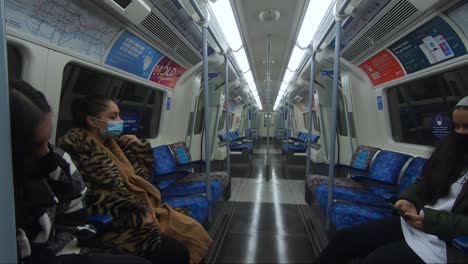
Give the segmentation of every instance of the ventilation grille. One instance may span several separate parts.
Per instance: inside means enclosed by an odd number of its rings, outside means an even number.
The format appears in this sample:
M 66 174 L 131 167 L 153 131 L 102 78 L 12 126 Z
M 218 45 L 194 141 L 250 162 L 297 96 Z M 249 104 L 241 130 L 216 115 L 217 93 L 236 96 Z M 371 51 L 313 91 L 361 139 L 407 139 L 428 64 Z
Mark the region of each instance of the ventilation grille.
M 387 34 L 405 21 L 418 11 L 416 7 L 406 0 L 402 0 L 394 6 L 390 11 L 381 18 L 363 35 L 348 49 L 343 53 L 343 58 L 347 59 L 348 61 L 352 61 L 373 45 L 383 38 Z
M 172 50 L 188 62 L 193 65 L 198 64 L 201 60 L 198 54 L 196 53 L 183 41 L 153 12 L 152 12 L 142 21 L 141 25 L 154 35 L 155 37 L 167 46 L 170 50 Z

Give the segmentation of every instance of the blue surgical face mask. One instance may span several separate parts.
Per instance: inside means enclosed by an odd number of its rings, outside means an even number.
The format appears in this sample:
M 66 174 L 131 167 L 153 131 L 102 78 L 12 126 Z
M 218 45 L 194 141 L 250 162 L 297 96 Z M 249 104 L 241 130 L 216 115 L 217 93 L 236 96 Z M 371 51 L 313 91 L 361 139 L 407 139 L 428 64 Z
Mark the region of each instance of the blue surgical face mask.
M 98 120 L 107 124 L 107 126 L 105 130 L 101 130 L 101 133 L 104 138 L 116 138 L 120 136 L 122 134 L 123 130 L 123 121 L 106 121 L 96 118 Z

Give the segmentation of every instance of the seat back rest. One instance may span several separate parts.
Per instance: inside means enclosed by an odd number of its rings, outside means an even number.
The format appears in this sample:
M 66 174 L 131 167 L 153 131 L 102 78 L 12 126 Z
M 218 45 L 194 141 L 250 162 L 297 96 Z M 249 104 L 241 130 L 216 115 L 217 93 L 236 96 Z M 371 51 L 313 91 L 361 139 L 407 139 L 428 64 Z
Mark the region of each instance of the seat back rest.
M 218 137 L 221 142 L 226 142 L 227 141 L 227 137 L 226 133 L 221 133 L 223 134 L 218 134 Z
M 416 157 L 409 163 L 402 176 L 399 182 L 399 191 L 400 193 L 405 190 L 408 186 L 415 182 L 416 179 L 420 174 L 427 160 L 426 158 L 418 157 Z
M 360 145 L 355 151 L 352 157 L 351 161 L 350 166 L 357 169 L 368 170 L 375 155 L 380 149 L 379 148 L 369 147 L 371 146 Z
M 176 171 L 176 162 L 170 148 L 166 145 L 162 145 L 152 149 L 154 158 L 154 176 L 158 176 L 166 174 L 169 174 Z
M 177 142 L 179 143 L 174 143 L 169 145 L 169 146 L 176 161 L 176 165 L 184 165 L 189 163 L 193 161 L 192 160 L 190 152 L 188 148 L 185 143 L 186 142 Z
M 317 143 L 320 137 L 321 136 L 311 134 L 311 143 Z
M 369 170 L 369 178 L 376 181 L 387 184 L 397 184 L 399 174 L 401 169 L 407 161 L 411 156 L 406 154 L 394 152 L 393 151 L 381 150 L 379 154 L 376 157 Z

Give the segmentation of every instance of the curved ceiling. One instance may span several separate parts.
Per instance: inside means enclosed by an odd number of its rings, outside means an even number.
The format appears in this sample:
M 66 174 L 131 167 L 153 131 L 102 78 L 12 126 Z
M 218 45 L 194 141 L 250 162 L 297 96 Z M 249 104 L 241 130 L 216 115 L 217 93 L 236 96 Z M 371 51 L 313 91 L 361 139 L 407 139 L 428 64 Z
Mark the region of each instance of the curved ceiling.
M 264 110 L 272 110 L 272 108 L 291 54 L 299 28 L 308 4 L 308 0 L 231 0 L 231 4 L 245 45 L 248 58 L 253 71 L 254 78 L 256 82 L 258 91 Z M 271 53 L 271 59 L 275 63 L 271 65 L 271 89 L 270 104 L 267 104 L 266 90 L 267 84 L 266 79 L 267 63 L 267 35 L 272 34 Z M 275 9 L 279 11 L 280 17 L 278 21 L 271 23 L 262 22 L 259 17 L 260 12 L 266 9 Z

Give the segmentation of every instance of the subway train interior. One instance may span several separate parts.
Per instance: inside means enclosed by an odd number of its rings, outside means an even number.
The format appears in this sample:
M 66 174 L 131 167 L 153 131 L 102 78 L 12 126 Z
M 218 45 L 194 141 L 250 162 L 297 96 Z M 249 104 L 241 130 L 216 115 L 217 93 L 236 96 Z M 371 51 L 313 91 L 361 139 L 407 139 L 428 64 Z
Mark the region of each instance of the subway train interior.
M 468 1 L 461 0 L 0 0 L 0 56 L 3 66 L 0 73 L 1 157 L 0 199 L 1 209 L 0 263 L 17 263 L 16 225 L 10 131 L 9 82 L 23 80 L 44 94 L 52 109 L 52 131 L 49 142 L 55 145 L 75 124 L 70 106 L 76 98 L 97 95 L 112 98 L 118 106 L 123 124 L 123 134 L 133 135 L 150 143 L 154 161 L 150 182 L 160 190 L 163 202 L 181 209 L 204 227 L 213 241 L 203 258 L 202 263 L 311 263 L 317 257 L 336 231 L 383 218 L 393 213 L 388 203 L 416 179 L 436 144 L 453 130 L 451 111 L 457 102 L 468 94 Z M 183 184 L 185 176 L 193 179 L 185 182 L 198 183 L 195 191 Z M 377 181 L 379 186 L 367 185 L 365 181 Z

